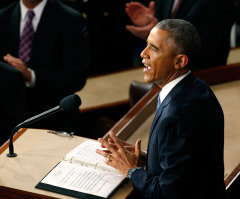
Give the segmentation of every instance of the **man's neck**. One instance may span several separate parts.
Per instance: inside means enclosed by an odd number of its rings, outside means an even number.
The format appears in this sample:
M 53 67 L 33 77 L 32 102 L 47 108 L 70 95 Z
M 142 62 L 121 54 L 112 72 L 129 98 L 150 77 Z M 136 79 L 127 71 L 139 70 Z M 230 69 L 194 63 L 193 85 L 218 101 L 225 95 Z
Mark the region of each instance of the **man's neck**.
M 29 9 L 33 9 L 43 0 L 22 0 L 22 3 Z
M 172 81 L 185 74 L 189 72 L 189 69 L 185 67 L 183 68 L 182 68 L 178 70 L 169 77 L 165 82 L 161 82 L 161 83 L 157 85 L 161 88 L 162 88 L 167 84 Z

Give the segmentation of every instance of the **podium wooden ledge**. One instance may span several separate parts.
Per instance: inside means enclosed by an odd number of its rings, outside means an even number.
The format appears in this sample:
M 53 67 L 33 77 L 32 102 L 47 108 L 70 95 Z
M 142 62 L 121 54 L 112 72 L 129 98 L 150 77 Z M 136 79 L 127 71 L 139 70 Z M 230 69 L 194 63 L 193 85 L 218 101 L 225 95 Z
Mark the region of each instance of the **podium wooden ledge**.
M 59 135 L 47 133 L 47 130 L 33 129 L 23 129 L 14 136 L 14 152 L 17 153 L 17 157 L 12 158 L 6 157 L 8 150 L 8 142 L 3 145 L 0 149 L 0 198 L 25 199 L 29 198 L 40 199 L 52 199 L 57 198 L 68 199 L 72 199 L 73 197 L 68 196 L 56 193 L 35 188 L 35 187 L 57 163 L 64 159 L 66 154 L 81 143 L 88 139 L 83 137 L 75 136 L 73 138 L 65 137 Z M 131 192 L 133 188 L 130 182 L 126 180 L 111 197 L 111 199 L 122 199 L 127 197 Z

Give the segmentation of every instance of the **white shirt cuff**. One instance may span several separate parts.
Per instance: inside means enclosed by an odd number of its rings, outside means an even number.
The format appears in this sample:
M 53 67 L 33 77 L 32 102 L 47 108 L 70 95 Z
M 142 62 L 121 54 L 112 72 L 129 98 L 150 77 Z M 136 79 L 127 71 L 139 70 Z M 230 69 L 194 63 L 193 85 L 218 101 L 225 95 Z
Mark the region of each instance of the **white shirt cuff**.
M 26 87 L 35 87 L 36 80 L 36 76 L 34 70 L 33 70 L 29 68 L 27 69 L 30 71 L 31 75 L 31 81 L 25 82 Z

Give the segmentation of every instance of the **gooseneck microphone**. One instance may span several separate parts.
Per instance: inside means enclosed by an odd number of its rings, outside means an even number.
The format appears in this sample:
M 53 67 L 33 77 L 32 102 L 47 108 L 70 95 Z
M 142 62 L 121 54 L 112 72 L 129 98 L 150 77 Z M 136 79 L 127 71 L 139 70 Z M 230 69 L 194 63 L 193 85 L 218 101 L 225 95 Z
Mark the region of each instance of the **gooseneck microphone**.
M 7 155 L 7 157 L 16 157 L 17 155 L 18 154 L 14 153 L 13 141 L 13 137 L 15 133 L 16 132 L 21 128 L 25 126 L 33 123 L 49 116 L 56 113 L 61 111 L 68 112 L 72 112 L 76 110 L 81 104 L 81 100 L 79 96 L 75 94 L 68 96 L 63 99 L 60 101 L 60 105 L 46 111 L 30 118 L 17 125 L 12 131 L 10 136 L 9 147 L 9 152 Z

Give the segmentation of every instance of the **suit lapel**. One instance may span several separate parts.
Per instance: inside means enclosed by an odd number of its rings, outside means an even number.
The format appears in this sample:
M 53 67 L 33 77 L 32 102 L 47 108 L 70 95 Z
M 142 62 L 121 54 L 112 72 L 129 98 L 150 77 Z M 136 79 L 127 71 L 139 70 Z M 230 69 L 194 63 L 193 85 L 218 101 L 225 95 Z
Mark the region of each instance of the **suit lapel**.
M 166 98 L 164 99 L 159 108 L 158 108 L 153 121 L 150 132 L 150 137 L 152 133 L 154 128 L 155 128 L 155 127 L 157 123 L 157 122 L 161 116 L 162 114 L 163 109 L 167 106 L 174 96 L 168 94 Z
M 34 57 L 38 54 L 39 50 L 42 45 L 43 44 L 48 42 L 46 38 L 48 38 L 49 34 L 47 30 L 52 29 L 52 25 L 57 22 L 56 21 L 55 17 L 57 15 L 53 12 L 56 12 L 54 6 L 55 6 L 53 0 L 48 0 L 46 5 L 44 9 L 40 20 L 35 34 L 34 37 L 33 45 L 32 50 L 31 59 L 33 59 L 34 61 Z M 31 60 L 30 59 L 30 62 L 31 64 Z
M 195 1 L 197 0 L 182 0 L 182 1 L 178 10 L 176 13 L 176 14 L 174 18 L 183 18 L 185 15 L 186 17 L 193 4 L 197 3 Z
M 194 80 L 195 77 L 194 77 L 191 72 L 190 74 L 178 83 L 170 92 L 163 101 L 157 111 L 152 124 L 150 132 L 149 139 L 149 141 L 155 128 L 160 118 L 165 107 L 169 105 L 169 104 L 176 95 L 181 94 L 184 89 L 185 86 L 191 85 Z
M 182 1 L 178 10 L 176 13 L 176 14 L 174 18 L 181 18 L 181 17 L 186 15 L 186 14 L 189 10 L 191 7 L 193 3 L 195 3 L 196 0 L 182 0 Z M 164 9 L 162 9 L 163 14 L 162 12 L 163 19 L 171 18 L 173 5 L 174 4 L 174 0 L 166 0 L 165 2 L 164 0 L 164 5 L 162 5 Z
M 164 7 L 163 14 L 163 18 L 166 19 L 171 17 L 172 9 L 174 1 L 175 0 L 167 0 L 166 2 L 165 0 L 166 4 L 166 5 L 162 7 Z
M 20 15 L 21 17 L 20 9 L 20 5 L 18 2 L 12 11 L 12 13 L 9 24 L 9 35 L 10 36 L 6 37 L 11 39 L 7 42 L 9 46 L 8 45 L 8 49 L 10 49 L 9 54 L 10 52 L 13 56 L 18 57 L 18 53 L 20 40 Z
M 36 39 L 37 40 L 39 36 L 37 35 L 41 35 L 41 39 L 42 37 L 42 35 L 45 34 L 47 35 L 48 29 L 45 28 L 51 28 L 55 19 L 54 17 L 55 15 L 55 11 L 54 6 L 56 6 L 57 5 L 53 5 L 53 1 L 49 0 L 48 0 L 43 11 L 42 15 L 37 28 L 36 34 L 34 39 Z

